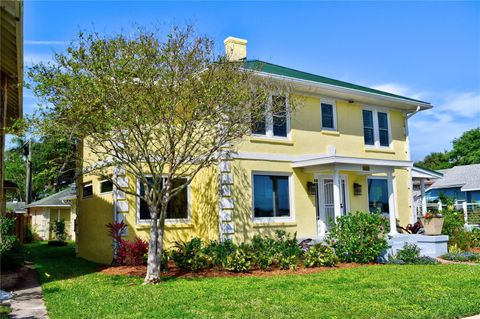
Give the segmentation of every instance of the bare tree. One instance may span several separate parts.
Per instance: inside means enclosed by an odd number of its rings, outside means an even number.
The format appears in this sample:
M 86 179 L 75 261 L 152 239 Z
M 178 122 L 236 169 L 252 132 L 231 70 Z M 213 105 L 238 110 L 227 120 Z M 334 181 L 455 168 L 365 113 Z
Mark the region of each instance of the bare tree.
M 85 156 L 80 156 L 81 167 L 88 167 L 88 174 L 96 174 L 111 180 L 116 186 L 120 187 L 112 174 L 113 167 L 121 167 L 138 178 L 145 188 L 144 196 L 127 188 L 122 189 L 129 194 L 141 197 L 148 205 L 151 218 L 147 274 L 144 283 L 155 283 L 160 281 L 160 266 L 165 220 L 169 201 L 192 181 L 199 171 L 216 163 L 220 155 L 227 156 L 235 150 L 234 145 L 250 132 L 252 122 L 265 117 L 265 112 L 285 112 L 270 105 L 266 108 L 271 92 L 284 92 L 286 88 L 266 81 L 255 75 L 254 71 L 243 68 L 244 62 L 230 62 L 222 55 L 215 55 L 213 41 L 207 37 L 196 35 L 191 26 L 184 28 L 175 27 L 163 38 L 156 32 L 141 30 L 131 37 L 121 34 L 108 37 L 93 33 L 80 33 L 77 41 L 71 44 L 65 54 L 56 54 L 54 63 L 35 65 L 29 72 L 32 88 L 44 103 L 34 122 L 43 134 L 60 132 L 83 143 L 95 159 L 88 162 Z

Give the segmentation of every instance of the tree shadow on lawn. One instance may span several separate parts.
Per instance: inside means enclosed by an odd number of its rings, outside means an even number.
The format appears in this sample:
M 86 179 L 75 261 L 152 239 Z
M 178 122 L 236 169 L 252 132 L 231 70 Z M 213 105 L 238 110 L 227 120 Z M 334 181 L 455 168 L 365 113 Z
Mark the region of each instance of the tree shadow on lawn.
M 78 277 L 99 271 L 103 265 L 88 261 L 82 258 L 76 257 L 75 252 L 74 243 L 69 241 L 67 246 L 53 247 L 55 246 L 48 246 L 47 242 L 41 241 L 43 242 L 35 242 L 29 245 L 25 245 L 30 257 L 33 261 L 41 283 L 45 283 Z

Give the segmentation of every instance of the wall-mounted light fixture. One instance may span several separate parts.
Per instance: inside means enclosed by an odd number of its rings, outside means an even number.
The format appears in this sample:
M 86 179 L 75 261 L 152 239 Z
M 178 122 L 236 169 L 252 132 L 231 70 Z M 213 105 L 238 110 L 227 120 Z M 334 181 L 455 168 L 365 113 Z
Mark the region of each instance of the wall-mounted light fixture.
M 362 185 L 357 183 L 354 183 L 353 186 L 354 190 L 354 194 L 355 196 L 359 196 L 362 195 Z
M 316 186 L 314 182 L 309 182 L 311 181 L 307 182 L 307 191 L 308 195 L 315 195 L 316 193 Z

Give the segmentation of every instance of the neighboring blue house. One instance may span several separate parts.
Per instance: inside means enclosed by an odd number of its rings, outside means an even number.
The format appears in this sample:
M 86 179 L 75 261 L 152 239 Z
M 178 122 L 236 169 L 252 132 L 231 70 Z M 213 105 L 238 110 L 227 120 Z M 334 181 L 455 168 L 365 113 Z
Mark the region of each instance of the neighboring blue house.
M 480 203 L 480 164 L 475 164 L 471 165 L 457 166 L 449 169 L 437 170 L 444 175 L 435 181 L 426 191 L 427 202 L 434 202 L 438 200 L 440 194 L 444 194 L 445 196 L 455 198 L 455 204 L 460 204 L 464 202 L 471 203 Z

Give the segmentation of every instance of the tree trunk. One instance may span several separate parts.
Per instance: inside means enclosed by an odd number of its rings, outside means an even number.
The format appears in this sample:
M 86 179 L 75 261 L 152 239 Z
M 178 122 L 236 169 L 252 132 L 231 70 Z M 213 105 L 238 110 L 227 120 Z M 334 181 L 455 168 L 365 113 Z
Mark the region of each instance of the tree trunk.
M 166 205 L 162 205 L 160 209 L 160 215 L 158 207 L 150 207 L 150 211 L 152 216 L 152 220 L 150 232 L 150 238 L 148 255 L 147 264 L 147 273 L 143 283 L 148 284 L 152 284 L 159 283 L 161 279 L 160 277 L 161 273 L 161 262 L 163 243 L 164 229 L 166 210 Z

